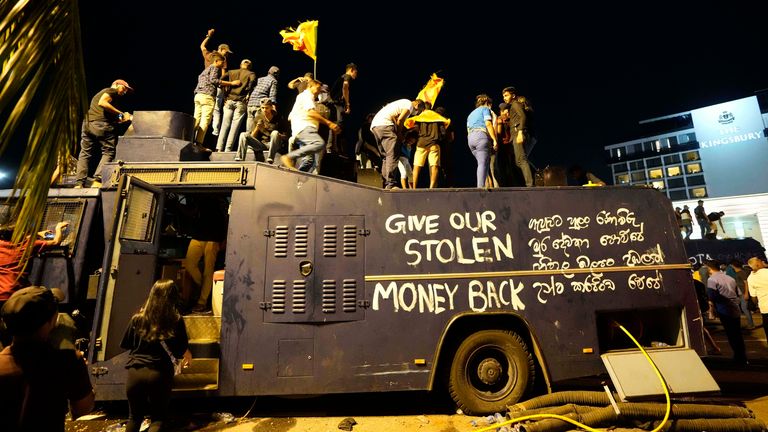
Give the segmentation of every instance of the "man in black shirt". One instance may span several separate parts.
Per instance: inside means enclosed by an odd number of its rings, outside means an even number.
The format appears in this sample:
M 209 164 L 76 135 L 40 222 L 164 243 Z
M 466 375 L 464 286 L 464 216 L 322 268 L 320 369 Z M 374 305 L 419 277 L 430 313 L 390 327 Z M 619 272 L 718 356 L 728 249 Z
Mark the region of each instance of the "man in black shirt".
M 91 187 L 101 187 L 103 165 L 114 160 L 118 134 L 118 125 L 132 120 L 132 115 L 119 108 L 119 100 L 126 94 L 133 91 L 126 81 L 119 79 L 113 82 L 111 87 L 103 89 L 92 98 L 90 106 L 82 125 L 81 140 L 81 147 L 78 159 L 75 187 L 84 187 L 89 171 L 89 161 L 95 145 L 99 146 L 101 150 L 101 158 L 93 177 L 94 181 Z
M 698 204 L 694 210 L 694 214 L 696 218 L 701 231 L 701 238 L 703 239 L 707 238 L 707 235 L 710 231 L 710 222 L 704 209 L 703 200 L 698 200 Z
M 351 113 L 350 94 L 350 89 L 352 81 L 356 79 L 358 72 L 357 66 L 353 63 L 346 64 L 345 72 L 336 80 L 331 88 L 330 96 L 333 107 L 331 114 L 334 116 L 331 120 L 338 124 L 344 132 L 346 126 L 345 119 Z M 343 153 L 345 149 L 345 140 L 342 132 L 341 134 L 332 134 L 332 148 L 339 153 Z

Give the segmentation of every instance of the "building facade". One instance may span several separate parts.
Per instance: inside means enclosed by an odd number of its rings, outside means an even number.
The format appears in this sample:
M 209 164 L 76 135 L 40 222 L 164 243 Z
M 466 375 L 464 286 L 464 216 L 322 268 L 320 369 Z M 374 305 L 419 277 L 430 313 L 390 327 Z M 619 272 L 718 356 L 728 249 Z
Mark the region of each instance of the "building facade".
M 641 138 L 605 146 L 612 175 L 612 183 L 616 185 L 646 185 L 658 189 L 667 195 L 677 208 L 687 204 L 692 211 L 698 200 L 704 200 L 706 212 L 724 211 L 726 216 L 723 221 L 724 231 L 717 234 L 721 238 L 752 237 L 763 243 L 763 239 L 768 240 L 768 141 L 766 137 L 768 122 L 768 90 L 754 96 L 640 122 L 650 132 Z M 695 229 L 692 238 L 699 238 L 699 229 Z

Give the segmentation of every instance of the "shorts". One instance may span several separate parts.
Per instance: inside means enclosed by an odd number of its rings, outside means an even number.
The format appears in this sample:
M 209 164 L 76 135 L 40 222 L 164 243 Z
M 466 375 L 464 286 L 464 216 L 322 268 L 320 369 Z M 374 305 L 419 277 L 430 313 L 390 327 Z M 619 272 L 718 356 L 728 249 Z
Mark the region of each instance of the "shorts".
M 414 158 L 414 166 L 423 167 L 428 159 L 430 166 L 439 166 L 440 162 L 440 145 L 431 145 L 427 147 L 417 147 L 416 152 Z

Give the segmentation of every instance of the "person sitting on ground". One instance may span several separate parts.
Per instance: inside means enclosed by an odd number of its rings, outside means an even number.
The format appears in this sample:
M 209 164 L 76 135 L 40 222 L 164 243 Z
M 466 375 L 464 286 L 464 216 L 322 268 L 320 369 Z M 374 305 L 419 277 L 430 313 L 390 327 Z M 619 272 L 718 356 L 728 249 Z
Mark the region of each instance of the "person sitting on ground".
M 0 412 L 5 431 L 65 431 L 65 414 L 70 410 L 72 418 L 78 418 L 92 411 L 95 399 L 87 366 L 74 350 L 58 349 L 48 343 L 48 338 L 57 321 L 57 302 L 52 291 L 43 287 L 31 286 L 15 292 L 2 307 L 0 314 L 6 327 L 13 337 L 11 345 L 0 351 Z

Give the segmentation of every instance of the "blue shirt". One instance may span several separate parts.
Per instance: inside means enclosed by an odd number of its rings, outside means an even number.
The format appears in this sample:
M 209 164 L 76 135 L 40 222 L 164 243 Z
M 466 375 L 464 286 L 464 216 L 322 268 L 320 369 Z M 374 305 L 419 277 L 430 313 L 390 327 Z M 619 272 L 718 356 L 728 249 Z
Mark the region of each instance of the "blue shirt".
M 740 317 L 740 301 L 737 294 L 737 285 L 735 279 L 727 275 L 721 271 L 709 275 L 707 282 L 707 294 L 710 300 L 714 303 L 717 314 L 723 316 L 736 317 Z
M 472 111 L 469 115 L 467 119 L 467 129 L 469 133 L 473 129 L 480 129 L 487 132 L 486 121 L 492 121 L 492 115 L 490 109 L 486 106 L 481 106 Z

